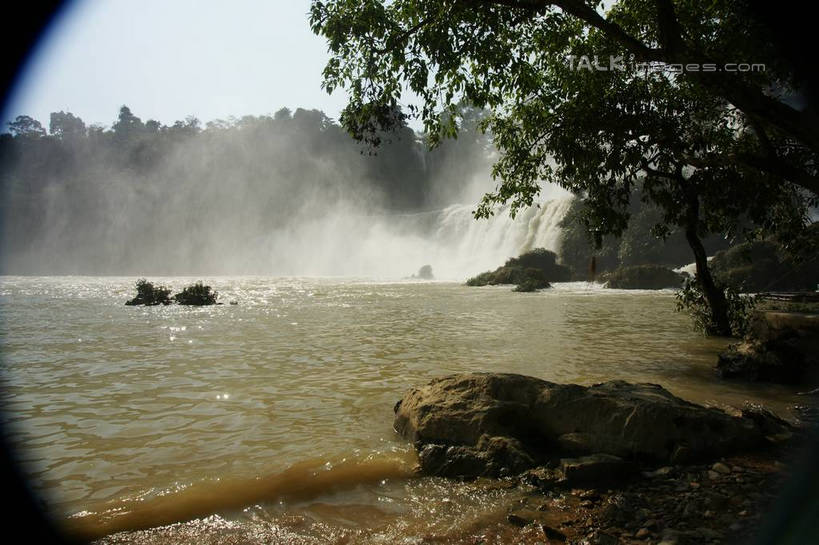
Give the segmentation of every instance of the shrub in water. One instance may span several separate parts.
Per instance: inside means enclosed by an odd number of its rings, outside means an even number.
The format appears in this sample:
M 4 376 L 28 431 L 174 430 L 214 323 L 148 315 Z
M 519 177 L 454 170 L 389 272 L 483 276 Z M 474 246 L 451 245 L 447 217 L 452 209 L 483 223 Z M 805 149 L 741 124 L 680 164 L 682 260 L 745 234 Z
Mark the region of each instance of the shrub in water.
M 129 306 L 143 305 L 152 306 L 161 304 L 166 306 L 172 302 L 169 297 L 171 290 L 162 286 L 156 286 L 144 279 L 139 279 L 136 284 L 137 293 L 136 297 L 124 303 Z
M 695 278 L 686 280 L 683 286 L 676 294 L 676 311 L 687 311 L 692 317 L 695 329 L 708 335 L 713 335 L 719 329 L 715 326 L 710 307 L 700 287 Z M 751 315 L 757 304 L 756 298 L 751 296 L 743 296 L 730 287 L 723 287 L 728 307 L 728 316 L 733 336 L 743 337 L 748 330 Z
M 197 306 L 212 305 L 216 304 L 216 300 L 218 295 L 210 286 L 205 286 L 202 282 L 198 282 L 185 288 L 179 293 L 174 295 L 174 299 L 181 305 L 192 305 Z

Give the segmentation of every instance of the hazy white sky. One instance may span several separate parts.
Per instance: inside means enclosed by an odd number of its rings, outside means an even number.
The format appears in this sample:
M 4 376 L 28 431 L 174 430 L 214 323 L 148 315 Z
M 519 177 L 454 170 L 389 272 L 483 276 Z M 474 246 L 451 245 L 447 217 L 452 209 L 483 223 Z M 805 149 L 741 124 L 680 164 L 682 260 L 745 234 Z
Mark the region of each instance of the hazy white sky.
M 76 0 L 67 6 L 38 46 L 18 80 L 3 114 L 3 123 L 19 114 L 31 115 L 47 126 L 50 111 L 69 110 L 88 123 L 112 124 L 123 103 L 144 120 L 152 118 L 167 124 L 193 114 L 205 122 L 216 118 L 271 113 L 284 106 L 318 108 L 336 119 L 346 100 L 342 90 L 329 96 L 320 88 L 321 72 L 328 57 L 324 41 L 310 32 L 307 17 L 310 0 Z

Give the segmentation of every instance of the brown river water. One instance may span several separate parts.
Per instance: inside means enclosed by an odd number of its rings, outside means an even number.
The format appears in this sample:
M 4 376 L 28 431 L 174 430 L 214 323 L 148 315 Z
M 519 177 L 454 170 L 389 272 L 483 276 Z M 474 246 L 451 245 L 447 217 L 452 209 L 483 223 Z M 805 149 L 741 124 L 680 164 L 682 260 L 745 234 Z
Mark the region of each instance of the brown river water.
M 585 283 L 566 283 L 538 293 L 512 293 L 508 287 L 469 288 L 452 282 L 377 282 L 360 279 L 230 277 L 206 278 L 226 304 L 212 307 L 124 307 L 133 292 L 134 278 L 58 277 L 2 277 L 0 283 L 4 422 L 34 486 L 72 531 L 112 543 L 398 543 L 453 541 L 503 517 L 510 498 L 519 492 L 490 481 L 464 483 L 412 476 L 414 453 L 392 430 L 392 407 L 407 389 L 440 374 L 471 371 L 516 372 L 554 381 L 590 384 L 611 379 L 659 383 L 683 399 L 723 407 L 740 407 L 746 402 L 760 403 L 788 418 L 790 405 L 800 401 L 791 387 L 720 382 L 711 371 L 717 354 L 729 341 L 704 338 L 693 331 L 688 316 L 675 312 L 672 291 L 610 291 Z M 152 279 L 178 289 L 196 278 Z

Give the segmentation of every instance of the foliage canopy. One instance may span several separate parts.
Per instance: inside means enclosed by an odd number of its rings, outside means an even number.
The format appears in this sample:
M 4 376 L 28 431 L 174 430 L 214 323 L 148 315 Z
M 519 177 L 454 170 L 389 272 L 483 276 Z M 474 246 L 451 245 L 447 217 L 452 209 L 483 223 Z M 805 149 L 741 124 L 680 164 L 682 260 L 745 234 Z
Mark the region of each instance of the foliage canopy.
M 581 0 L 427 0 L 421 3 L 408 0 L 314 0 L 311 9 L 311 28 L 327 39 L 332 56 L 324 71 L 324 86 L 330 91 L 343 86 L 351 98 L 341 117 L 342 125 L 355 137 L 369 142 L 373 131 L 394 125 L 402 95 L 406 89 L 417 95 L 420 104 L 408 110 L 422 119 L 433 145 L 457 132 L 457 104 L 465 103 L 492 110 L 481 126 L 491 133 L 500 156 L 493 169 L 498 186 L 485 196 L 475 213 L 478 218 L 492 215 L 497 204 L 510 203 L 511 214 L 534 203 L 544 182 L 555 183 L 583 197 L 586 205 L 582 219 L 591 237 L 622 233 L 628 225 L 630 201 L 635 194 L 659 207 L 662 215 L 654 230 L 661 238 L 679 226 L 694 253 L 699 281 L 717 323 L 713 329 L 727 335 L 730 330 L 726 298 L 709 275 L 702 238 L 711 232 L 733 237 L 750 226 L 759 231 L 801 232 L 808 222 L 807 210 L 818 203 L 819 124 L 814 114 L 791 105 L 801 83 L 790 60 L 770 44 L 772 37 L 748 2 L 723 0 L 706 3 L 683 0 L 618 0 L 603 13 L 603 4 Z

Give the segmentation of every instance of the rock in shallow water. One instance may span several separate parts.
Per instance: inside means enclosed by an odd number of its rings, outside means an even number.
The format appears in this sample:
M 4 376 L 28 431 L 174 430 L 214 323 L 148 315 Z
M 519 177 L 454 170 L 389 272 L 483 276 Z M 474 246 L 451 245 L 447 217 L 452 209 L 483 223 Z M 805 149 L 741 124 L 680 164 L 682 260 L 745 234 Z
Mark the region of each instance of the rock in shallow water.
M 639 462 L 677 462 L 714 457 L 763 445 L 772 428 L 788 426 L 777 419 L 763 421 L 733 416 L 717 409 L 703 407 L 677 398 L 659 385 L 612 381 L 589 387 L 551 383 L 536 378 L 513 374 L 474 373 L 443 377 L 410 391 L 396 404 L 394 426 L 397 432 L 414 443 L 419 452 L 421 469 L 427 474 L 469 477 L 517 474 L 535 466 L 558 462 L 561 458 L 605 454 Z
M 624 479 L 634 473 L 634 465 L 617 456 L 597 453 L 593 455 L 560 460 L 561 470 L 565 479 L 572 484 L 591 483 Z
M 789 384 L 804 384 L 815 386 L 819 380 L 819 315 L 790 312 L 757 312 L 752 315 L 747 336 L 742 342 L 731 345 L 719 355 L 716 371 L 723 378 L 737 378 L 754 381 L 762 381 Z

